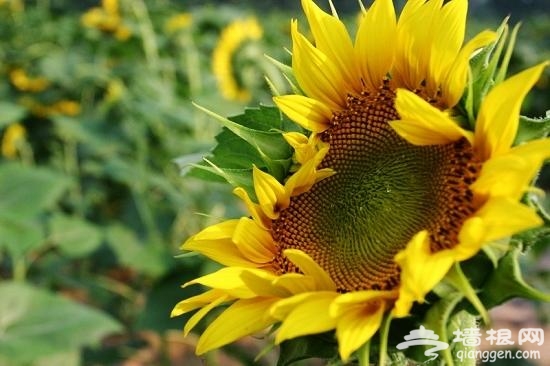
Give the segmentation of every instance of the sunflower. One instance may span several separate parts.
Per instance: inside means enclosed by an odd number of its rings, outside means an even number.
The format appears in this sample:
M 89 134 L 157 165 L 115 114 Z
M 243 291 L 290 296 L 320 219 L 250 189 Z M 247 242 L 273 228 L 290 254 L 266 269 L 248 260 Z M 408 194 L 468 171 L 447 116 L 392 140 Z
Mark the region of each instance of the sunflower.
M 263 31 L 261 27 L 255 18 L 248 18 L 234 21 L 223 29 L 219 40 L 214 50 L 212 58 L 212 66 L 213 72 L 218 81 L 219 88 L 224 98 L 228 100 L 244 102 L 249 101 L 251 97 L 250 91 L 239 85 L 234 75 L 234 68 L 233 66 L 235 54 L 244 43 L 251 40 L 258 40 L 262 37 Z
M 247 206 L 250 216 L 214 224 L 188 239 L 181 248 L 199 252 L 226 267 L 184 285 L 200 284 L 211 289 L 181 302 L 173 309 L 173 317 L 200 308 L 188 321 L 183 332 L 188 333 L 208 312 L 221 305 L 229 305 L 204 331 L 195 349 L 199 355 L 275 324 L 275 344 L 301 336 L 335 331 L 340 357 L 345 361 L 380 330 L 385 318 L 409 316 L 414 303 L 421 303 L 455 264 L 470 258 L 492 242 L 543 224 L 535 210 L 519 202 L 546 158 L 550 157 L 550 139 L 543 139 L 512 147 L 518 129 L 520 104 L 547 64 L 541 64 L 515 75 L 492 88 L 481 103 L 473 132 L 464 127 L 454 110 L 467 86 L 471 53 L 495 40 L 495 32 L 483 31 L 463 46 L 467 0 L 408 0 L 397 20 L 391 0 L 377 0 L 362 15 L 354 42 L 335 12 L 327 14 L 310 0 L 301 1 L 315 42 L 311 43 L 299 30 L 297 21 L 292 21 L 292 69 L 302 93 L 274 97 L 274 102 L 281 111 L 308 132 L 286 132 L 283 137 L 294 150 L 295 167 L 283 182 L 253 166 L 254 200 L 242 187 L 234 190 Z

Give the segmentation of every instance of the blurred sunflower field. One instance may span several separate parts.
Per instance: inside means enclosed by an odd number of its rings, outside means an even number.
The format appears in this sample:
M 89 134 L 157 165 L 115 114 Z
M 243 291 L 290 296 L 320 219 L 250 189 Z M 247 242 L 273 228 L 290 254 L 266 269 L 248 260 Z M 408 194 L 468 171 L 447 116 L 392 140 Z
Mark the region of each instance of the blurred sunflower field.
M 201 108 L 206 108 L 226 117 L 242 113 L 246 106 L 272 105 L 271 90 L 291 91 L 279 68 L 290 63 L 290 19 L 302 17 L 297 0 L 279 3 L 175 1 L 113 0 L 73 2 L 68 0 L 0 0 L 0 365 L 199 365 L 205 362 L 193 355 L 196 337 L 183 338 L 181 329 L 189 316 L 170 319 L 170 311 L 179 300 L 200 292 L 194 287 L 180 289 L 181 284 L 217 268 L 201 256 L 181 254 L 180 245 L 189 236 L 225 217 L 235 217 L 245 212 L 228 186 L 200 181 L 200 169 L 181 177 L 213 147 L 221 126 Z M 524 16 L 510 73 L 550 57 L 550 13 L 524 10 L 511 20 L 515 23 Z M 255 360 L 264 345 L 253 338 L 206 356 L 206 365 L 274 365 L 271 355 Z M 548 268 L 540 269 L 541 258 L 548 260 L 548 243 L 537 242 L 524 259 L 532 283 L 548 291 Z M 524 115 L 543 116 L 550 99 L 550 78 L 547 70 L 529 97 Z M 472 0 L 473 32 L 488 24 L 497 27 L 503 17 L 497 0 L 476 8 Z M 539 179 L 542 188 L 550 192 L 550 172 L 546 168 Z M 355 2 L 343 16 L 350 24 L 358 20 Z M 540 321 L 548 322 L 550 310 L 540 305 Z

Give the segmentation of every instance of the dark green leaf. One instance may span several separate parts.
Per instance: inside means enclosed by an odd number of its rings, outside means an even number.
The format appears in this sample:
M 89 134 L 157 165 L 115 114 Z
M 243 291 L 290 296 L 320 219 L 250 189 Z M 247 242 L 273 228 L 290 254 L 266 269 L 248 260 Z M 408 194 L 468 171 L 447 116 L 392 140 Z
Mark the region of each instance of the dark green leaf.
M 479 294 L 479 297 L 483 304 L 489 309 L 515 297 L 519 297 L 539 301 L 550 302 L 550 295 L 539 291 L 526 284 L 522 277 L 519 262 L 519 257 L 521 253 L 520 248 L 513 248 L 500 260 L 497 268 L 487 280 Z
M 106 236 L 108 242 L 122 264 L 128 266 L 153 277 L 157 277 L 163 274 L 169 269 L 169 265 L 167 253 L 163 251 L 156 246 L 143 243 L 132 231 L 121 225 L 113 225 L 107 229 Z
M 41 211 L 51 207 L 60 197 L 69 185 L 69 179 L 62 174 L 43 168 L 34 168 L 13 163 L 0 165 L 0 212 L 7 212 L 14 216 L 27 217 L 36 215 Z
M 525 142 L 546 137 L 550 134 L 550 111 L 547 111 L 547 116 L 543 118 L 529 118 L 524 116 L 520 116 L 519 128 L 518 129 L 514 144 L 516 145 Z
M 211 112 L 206 111 L 215 117 L 225 128 L 216 136 L 217 145 L 203 162 L 189 170 L 189 175 L 218 181 L 215 176 L 221 177 L 233 185 L 252 187 L 251 178 L 251 173 L 253 165 L 265 170 L 281 181 L 285 178 L 287 172 L 291 162 L 292 150 L 282 136 L 281 131 L 297 130 L 295 125 L 282 117 L 280 111 L 274 107 L 261 106 L 258 108 L 246 109 L 244 114 L 226 119 Z M 178 161 L 183 162 L 188 159 L 184 157 Z M 253 192 L 247 189 L 251 195 Z
M 59 214 L 53 217 L 50 222 L 51 228 L 50 238 L 66 256 L 78 258 L 85 256 L 96 250 L 101 243 L 102 239 L 101 231 L 94 225 L 83 219 L 76 217 L 72 217 Z
M 96 343 L 107 334 L 121 330 L 121 325 L 108 316 L 94 309 L 48 292 L 25 284 L 13 282 L 5 282 L 0 285 L 0 346 L 0 357 L 12 365 L 29 364 L 42 357 L 77 349 L 85 345 Z
M 280 345 L 280 354 L 277 366 L 288 366 L 298 361 L 311 358 L 316 358 L 329 359 L 336 355 L 337 351 L 335 342 L 331 342 L 326 335 L 315 335 L 311 336 L 300 337 L 285 341 Z
M 23 219 L 9 215 L 6 211 L 5 212 L 0 213 L 0 248 L 6 248 L 9 253 L 16 258 L 24 256 L 28 252 L 33 250 L 45 243 L 44 232 L 42 224 L 35 218 L 31 218 Z

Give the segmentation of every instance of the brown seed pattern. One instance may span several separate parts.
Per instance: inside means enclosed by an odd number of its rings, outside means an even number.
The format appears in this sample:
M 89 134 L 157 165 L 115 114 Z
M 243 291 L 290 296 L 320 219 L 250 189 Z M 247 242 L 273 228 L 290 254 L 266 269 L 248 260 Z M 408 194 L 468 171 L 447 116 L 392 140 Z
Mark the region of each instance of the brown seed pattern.
M 371 289 L 387 290 L 395 288 L 399 283 L 399 268 L 393 260 L 394 256 L 405 247 L 414 234 L 425 229 L 429 230 L 432 252 L 457 245 L 459 231 L 463 223 L 475 210 L 472 192 L 469 187 L 479 175 L 480 163 L 475 160 L 470 144 L 464 139 L 451 144 L 421 147 L 410 144 L 395 133 L 388 122 L 399 118 L 394 107 L 395 93 L 385 84 L 378 92 L 350 95 L 347 99 L 347 108 L 333 115 L 331 126 L 321 137 L 331 148 L 319 167 L 335 169 L 336 174 L 316 184 L 307 192 L 292 198 L 289 207 L 281 211 L 279 218 L 273 221 L 272 234 L 280 250 L 273 263 L 280 273 L 299 271 L 282 253 L 283 249 L 294 248 L 303 250 L 327 271 L 341 292 Z

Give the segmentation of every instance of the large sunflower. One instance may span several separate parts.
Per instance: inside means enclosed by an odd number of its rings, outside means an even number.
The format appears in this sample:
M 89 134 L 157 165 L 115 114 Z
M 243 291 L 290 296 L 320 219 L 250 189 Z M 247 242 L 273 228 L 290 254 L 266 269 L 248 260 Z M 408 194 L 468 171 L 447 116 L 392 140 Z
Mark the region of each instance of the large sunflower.
M 226 221 L 203 230 L 183 244 L 183 249 L 197 251 L 227 267 L 187 283 L 208 286 L 207 292 L 180 302 L 173 311 L 174 316 L 200 308 L 187 323 L 184 330 L 187 334 L 210 310 L 224 304 L 231 304 L 206 328 L 197 345 L 198 355 L 280 322 L 275 334 L 276 344 L 295 337 L 335 330 L 340 356 L 344 361 L 379 330 L 385 315 L 407 317 L 414 302 L 423 302 L 426 296 L 445 276 L 454 264 L 474 256 L 486 244 L 542 224 L 535 211 L 519 201 L 546 157 L 550 157 L 550 140 L 544 139 L 512 147 L 518 126 L 520 105 L 546 64 L 535 66 L 497 85 L 483 100 L 473 132 L 461 127 L 451 112 L 465 91 L 471 53 L 496 39 L 492 31 L 481 32 L 463 47 L 467 0 L 409 0 L 397 20 L 391 0 L 378 0 L 362 15 L 354 43 L 338 16 L 325 13 L 310 0 L 301 1 L 315 42 L 311 43 L 299 30 L 297 21 L 292 21 L 292 70 L 303 93 L 273 98 L 280 110 L 306 130 L 306 134 L 295 132 L 283 134 L 293 149 L 298 168 L 282 183 L 256 167 L 252 170 L 256 202 L 241 187 L 234 190 L 247 206 L 251 216 Z

